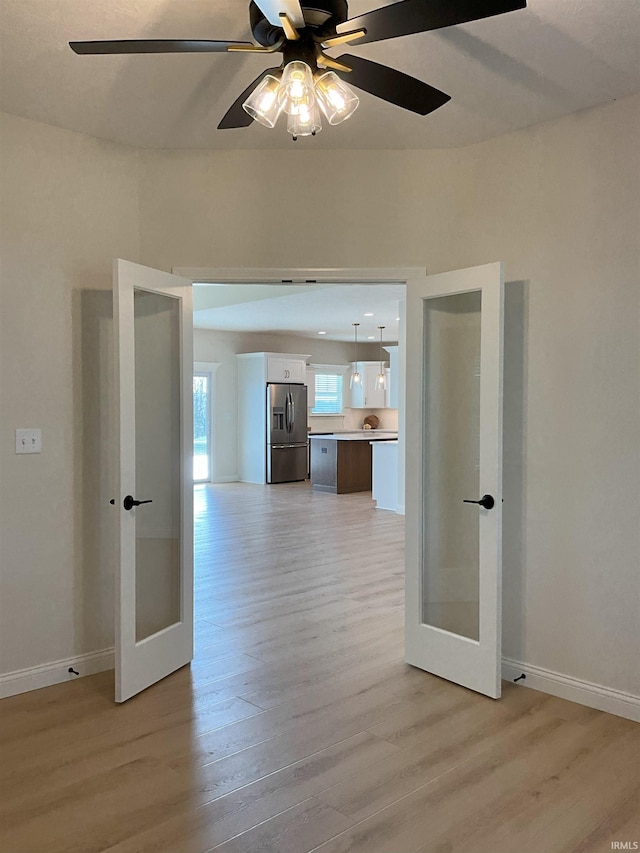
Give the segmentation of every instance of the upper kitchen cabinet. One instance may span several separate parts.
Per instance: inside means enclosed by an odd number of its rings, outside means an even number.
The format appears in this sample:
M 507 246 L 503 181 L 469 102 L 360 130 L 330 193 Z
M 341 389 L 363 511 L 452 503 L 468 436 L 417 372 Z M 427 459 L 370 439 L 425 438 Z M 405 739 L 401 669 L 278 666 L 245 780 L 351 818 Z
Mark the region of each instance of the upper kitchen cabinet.
M 388 407 L 387 400 L 387 393 L 385 389 L 378 389 L 375 387 L 376 381 L 380 368 L 380 362 L 358 361 L 357 368 L 361 377 L 361 382 L 357 384 L 354 383 L 351 389 L 351 408 L 356 408 L 379 409 Z M 352 375 L 356 370 L 356 362 L 350 364 Z
M 396 410 L 399 406 L 399 386 L 398 363 L 398 345 L 382 347 L 389 353 L 389 365 L 387 391 L 387 406 Z
M 267 381 L 272 382 L 284 382 L 301 383 L 306 384 L 306 372 L 308 355 L 299 355 L 277 354 L 266 353 L 267 371 Z
M 307 407 L 309 410 L 314 408 L 316 404 L 315 374 L 315 368 L 307 365 L 306 370 L 306 376 L 305 383 L 308 389 L 307 396 Z

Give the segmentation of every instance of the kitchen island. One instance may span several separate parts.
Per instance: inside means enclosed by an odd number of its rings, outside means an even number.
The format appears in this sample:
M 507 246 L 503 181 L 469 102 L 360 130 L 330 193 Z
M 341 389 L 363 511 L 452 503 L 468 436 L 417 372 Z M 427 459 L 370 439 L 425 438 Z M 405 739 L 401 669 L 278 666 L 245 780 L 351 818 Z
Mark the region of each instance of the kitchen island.
M 311 485 L 314 490 L 339 494 L 366 491 L 370 491 L 372 487 L 372 455 L 371 442 L 386 441 L 393 441 L 397 439 L 397 432 L 377 432 L 373 430 L 363 430 L 356 433 L 335 433 L 327 435 L 310 435 L 311 460 L 310 471 Z

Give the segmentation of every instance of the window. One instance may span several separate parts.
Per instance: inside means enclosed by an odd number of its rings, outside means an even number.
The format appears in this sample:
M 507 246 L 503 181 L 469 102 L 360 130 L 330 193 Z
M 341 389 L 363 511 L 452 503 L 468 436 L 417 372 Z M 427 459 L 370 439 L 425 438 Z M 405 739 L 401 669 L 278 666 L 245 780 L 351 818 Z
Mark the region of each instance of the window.
M 193 393 L 194 415 L 193 421 L 194 429 L 193 472 L 194 481 L 199 482 L 211 480 L 211 423 L 210 419 L 211 409 L 211 374 L 194 372 L 193 381 Z
M 325 369 L 315 371 L 315 404 L 311 411 L 311 415 L 329 415 L 342 414 L 343 408 L 343 377 L 342 372 L 327 372 Z
M 215 481 L 216 470 L 214 448 L 214 416 L 215 375 L 220 363 L 214 362 L 194 362 L 193 373 L 193 482 L 206 482 Z

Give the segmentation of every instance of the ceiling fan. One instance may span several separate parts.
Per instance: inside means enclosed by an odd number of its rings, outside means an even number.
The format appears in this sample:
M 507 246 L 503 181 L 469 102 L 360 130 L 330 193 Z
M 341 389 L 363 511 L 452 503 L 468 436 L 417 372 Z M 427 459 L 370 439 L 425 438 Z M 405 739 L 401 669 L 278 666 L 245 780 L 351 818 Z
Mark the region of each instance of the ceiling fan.
M 90 41 L 69 42 L 76 54 L 213 53 L 282 53 L 281 65 L 264 70 L 239 96 L 220 121 L 218 129 L 247 127 L 254 120 L 273 128 L 282 111 L 287 114 L 287 128 L 294 140 L 299 136 L 314 135 L 321 129 L 321 113 L 331 125 L 341 123 L 355 111 L 360 100 L 346 83 L 402 108 L 421 115 L 431 113 L 450 100 L 450 96 L 419 80 L 394 69 L 351 54 L 333 57 L 324 53 L 328 49 L 353 42 L 359 45 L 456 25 L 525 8 L 527 0 L 403 0 L 349 19 L 347 0 L 249 0 L 249 22 L 255 42 L 165 39 Z

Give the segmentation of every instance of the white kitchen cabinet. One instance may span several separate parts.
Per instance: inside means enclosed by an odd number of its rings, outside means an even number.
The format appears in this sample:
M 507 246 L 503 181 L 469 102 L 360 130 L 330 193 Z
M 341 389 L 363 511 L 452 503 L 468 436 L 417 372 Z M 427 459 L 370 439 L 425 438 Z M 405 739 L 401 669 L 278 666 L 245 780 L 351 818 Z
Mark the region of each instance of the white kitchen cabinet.
M 357 364 L 357 368 L 361 376 L 361 382 L 351 387 L 351 408 L 358 408 L 379 409 L 387 407 L 386 396 L 386 389 L 376 389 L 375 384 L 380 368 L 380 361 L 373 362 L 359 361 Z M 351 363 L 351 373 L 356 371 L 356 363 Z
M 387 386 L 387 407 L 396 409 L 400 406 L 398 401 L 399 393 L 398 356 L 398 345 L 383 347 L 389 354 L 389 378 Z
M 399 512 L 398 499 L 398 441 L 377 441 L 372 443 L 372 499 L 377 503 L 375 508 Z
M 307 386 L 307 408 L 312 409 L 315 405 L 315 369 L 308 366 L 306 368 L 306 376 L 305 383 Z
M 284 355 L 267 355 L 267 381 L 272 382 L 283 382 L 306 383 L 306 364 L 308 356 L 303 357 L 299 357 Z

